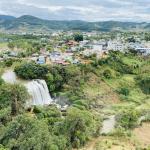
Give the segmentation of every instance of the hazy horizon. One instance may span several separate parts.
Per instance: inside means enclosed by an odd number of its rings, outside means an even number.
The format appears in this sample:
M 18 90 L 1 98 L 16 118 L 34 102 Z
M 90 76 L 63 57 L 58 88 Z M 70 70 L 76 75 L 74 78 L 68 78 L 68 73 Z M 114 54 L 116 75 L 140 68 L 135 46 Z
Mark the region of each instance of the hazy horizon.
M 150 20 L 149 22 L 147 21 L 125 21 L 119 20 L 121 21 L 117 20 L 105 20 L 95 21 L 81 20 L 74 20 L 76 19 L 72 20 L 71 19 L 69 20 L 65 19 L 67 20 L 62 19 L 56 20 L 58 19 L 45 19 L 37 16 L 26 14 L 19 16 L 13 16 L 10 14 L 11 15 L 7 14 L 9 15 L 1 14 L 0 15 L 1 16 L 8 16 L 18 18 L 25 16 L 30 16 L 35 17 L 39 19 L 51 21 L 78 21 L 89 22 L 93 23 L 94 22 L 112 22 L 110 21 L 115 22 L 129 22 L 133 23 L 131 22 L 136 23 L 150 23 Z
M 5 15 L 9 15 L 17 17 L 24 15 L 31 15 L 40 18 L 50 20 L 80 20 L 93 22 L 96 21 L 110 21 L 141 22 L 150 22 L 150 5 L 149 0 L 128 0 L 124 1 L 120 0 L 83 0 L 84 1 L 74 0 L 71 1 L 67 0 L 14 0 L 0 0 L 0 14 Z

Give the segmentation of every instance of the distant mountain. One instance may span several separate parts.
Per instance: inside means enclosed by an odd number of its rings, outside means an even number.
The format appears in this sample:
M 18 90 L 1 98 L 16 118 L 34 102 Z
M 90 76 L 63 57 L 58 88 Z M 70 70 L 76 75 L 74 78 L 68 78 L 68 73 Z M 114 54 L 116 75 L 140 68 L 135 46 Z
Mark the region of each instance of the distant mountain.
M 0 20 L 11 20 L 15 19 L 15 17 L 6 15 L 0 15 Z
M 0 16 L 0 20 L 4 20 L 2 21 L 0 21 L 0 30 L 7 31 L 11 32 L 9 31 L 15 32 L 13 31 L 20 32 L 47 32 L 53 30 L 72 30 L 91 31 L 115 31 L 128 31 L 130 30 L 132 31 L 139 30 L 137 31 L 142 30 L 142 31 L 146 30 L 150 31 L 150 23 L 145 23 L 125 22 L 113 21 L 95 22 L 89 22 L 77 20 L 71 21 L 65 21 L 47 20 L 41 19 L 33 16 L 25 15 L 18 18 L 17 18 L 10 16 Z

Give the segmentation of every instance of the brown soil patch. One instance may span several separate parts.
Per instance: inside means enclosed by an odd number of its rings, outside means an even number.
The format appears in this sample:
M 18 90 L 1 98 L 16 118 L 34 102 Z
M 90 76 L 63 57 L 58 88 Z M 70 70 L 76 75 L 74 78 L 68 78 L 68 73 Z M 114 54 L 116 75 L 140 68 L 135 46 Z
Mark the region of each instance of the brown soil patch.
M 110 137 L 111 138 L 107 137 L 100 137 L 96 139 L 94 139 L 87 144 L 84 148 L 80 149 L 81 150 L 100 150 L 104 149 L 107 150 L 134 150 L 136 149 L 134 145 L 129 141 L 128 141 L 121 139 L 114 139 Z M 107 144 L 104 143 L 107 141 Z M 111 144 L 108 144 L 109 143 Z M 111 146 L 108 146 L 109 145 Z
M 137 128 L 134 130 L 134 134 L 136 137 L 139 143 L 143 145 L 142 146 L 146 147 L 150 146 L 150 123 L 143 123 L 141 127 Z

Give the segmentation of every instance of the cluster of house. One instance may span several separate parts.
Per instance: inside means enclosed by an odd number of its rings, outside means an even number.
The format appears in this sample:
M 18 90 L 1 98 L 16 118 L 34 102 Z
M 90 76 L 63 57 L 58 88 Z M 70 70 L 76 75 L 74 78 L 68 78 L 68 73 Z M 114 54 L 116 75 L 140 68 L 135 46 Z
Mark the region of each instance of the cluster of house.
M 74 42 L 75 41 L 70 41 L 67 43 L 69 46 L 69 48 L 64 52 L 59 51 L 59 49 L 50 53 L 49 56 L 50 61 L 53 63 L 61 64 L 66 65 L 71 63 L 73 64 L 84 63 L 86 63 L 81 61 L 80 57 L 75 56 L 74 54 L 82 55 L 85 56 L 89 56 L 95 54 L 99 58 L 104 57 L 102 56 L 106 54 L 111 50 L 124 52 L 130 48 L 135 50 L 139 53 L 143 55 L 149 55 L 150 53 L 150 48 L 149 48 L 143 43 L 124 43 L 117 41 L 96 41 L 91 41 L 85 40 L 78 43 Z
M 43 64 L 47 63 L 67 65 L 70 64 L 75 64 L 84 63 L 80 56 L 90 56 L 94 54 L 99 58 L 104 57 L 102 56 L 106 54 L 111 50 L 124 52 L 130 48 L 135 50 L 139 53 L 143 55 L 150 55 L 150 44 L 147 42 L 126 42 L 120 38 L 121 39 L 112 40 L 108 40 L 108 41 L 103 39 L 98 41 L 99 40 L 85 40 L 78 42 L 71 40 L 66 42 L 64 41 L 60 41 L 58 42 L 62 44 L 56 46 L 52 52 L 48 52 L 45 48 L 41 49 L 40 53 L 38 55 L 37 53 L 28 58 L 35 61 L 39 64 Z M 18 56 L 17 52 L 11 51 L 8 54 L 9 57 L 16 57 Z M 62 45 L 66 45 L 68 47 L 62 53 L 61 49 Z M 56 33 L 51 36 L 57 36 L 61 33 Z M 86 36 L 90 37 L 91 35 L 86 33 Z
M 18 52 L 12 51 L 6 51 L 3 53 L 1 53 L 0 57 L 0 61 L 4 61 L 2 60 L 10 58 L 14 57 L 18 57 Z
M 94 53 L 101 57 L 104 53 L 106 53 L 111 50 L 116 51 L 124 52 L 128 50 L 128 49 L 132 49 L 143 55 L 149 55 L 150 53 L 150 45 L 149 45 L 146 43 L 137 42 L 133 43 L 134 42 L 127 43 L 129 42 L 124 42 L 117 40 L 113 40 L 108 41 L 98 41 L 94 42 L 90 45 L 85 45 L 88 46 L 86 50 L 83 51 L 83 54 L 88 55 L 90 55 Z
M 62 52 L 58 50 L 55 50 L 49 53 L 50 52 L 46 52 L 46 49 L 44 53 L 44 51 L 40 52 L 40 54 L 36 54 L 38 53 L 32 55 L 30 58 L 31 60 L 35 61 L 39 64 L 60 64 L 64 65 L 73 64 L 77 64 L 79 63 L 79 59 L 78 59 L 74 57 L 74 53 L 70 51 Z

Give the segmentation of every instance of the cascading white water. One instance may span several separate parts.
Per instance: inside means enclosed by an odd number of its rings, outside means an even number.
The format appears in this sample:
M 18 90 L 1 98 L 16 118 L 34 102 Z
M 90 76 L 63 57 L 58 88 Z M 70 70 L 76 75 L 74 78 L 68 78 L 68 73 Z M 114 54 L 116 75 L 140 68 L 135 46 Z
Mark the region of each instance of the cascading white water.
M 27 87 L 28 91 L 31 96 L 31 102 L 27 105 L 49 105 L 52 101 L 51 97 L 49 93 L 47 85 L 45 81 L 46 80 L 34 80 L 30 82 L 25 85 Z
M 5 73 L 1 76 L 3 80 L 7 83 L 11 83 L 12 84 L 16 82 L 16 76 L 15 72 L 11 71 L 13 70 L 9 70 L 5 72 L 3 72 Z
M 46 83 L 45 80 L 41 80 L 37 79 L 37 80 L 30 81 L 24 84 L 28 91 L 31 96 L 31 98 L 28 102 L 27 100 L 27 107 L 34 105 L 41 105 L 41 106 L 45 105 L 49 105 L 53 100 L 52 100 Z M 3 80 L 7 83 L 8 83 L 12 84 L 17 83 L 17 82 L 22 84 L 22 81 L 18 80 L 17 79 L 15 72 L 11 71 L 13 70 L 9 70 L 7 71 L 1 76 Z

